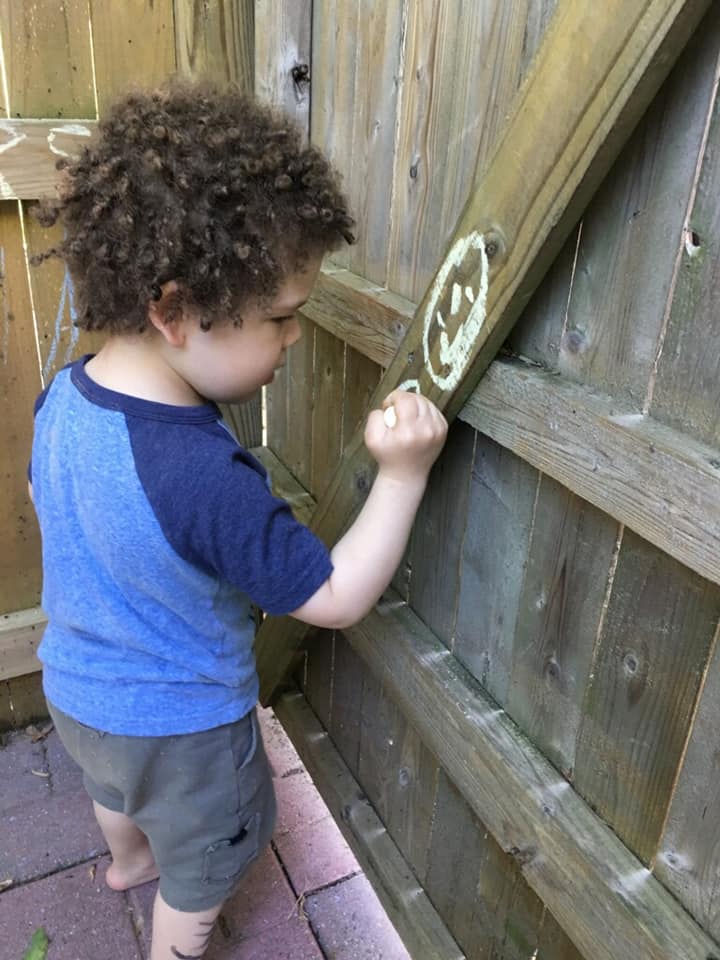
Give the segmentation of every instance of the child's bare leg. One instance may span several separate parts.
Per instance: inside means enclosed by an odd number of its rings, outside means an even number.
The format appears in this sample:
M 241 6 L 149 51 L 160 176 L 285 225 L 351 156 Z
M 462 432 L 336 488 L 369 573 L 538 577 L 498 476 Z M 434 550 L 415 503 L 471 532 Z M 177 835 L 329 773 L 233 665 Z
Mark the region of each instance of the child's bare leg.
M 168 905 L 158 891 L 154 902 L 152 943 L 150 960 L 198 960 L 203 957 L 211 937 L 215 921 L 223 903 L 201 912 L 189 913 L 178 911 Z
M 114 890 L 125 890 L 157 878 L 158 870 L 146 836 L 126 814 L 113 811 L 93 801 L 95 815 L 110 849 L 113 861 L 106 874 L 106 883 Z

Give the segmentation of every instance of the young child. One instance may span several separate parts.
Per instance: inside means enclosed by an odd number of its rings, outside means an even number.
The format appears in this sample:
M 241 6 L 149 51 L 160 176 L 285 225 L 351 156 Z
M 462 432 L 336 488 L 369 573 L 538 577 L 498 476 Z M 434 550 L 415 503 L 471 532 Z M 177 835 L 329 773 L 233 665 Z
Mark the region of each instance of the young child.
M 153 921 L 152 960 L 202 957 L 223 901 L 272 834 L 275 815 L 273 788 L 254 713 L 259 688 L 253 657 L 252 605 L 315 625 L 340 628 L 360 620 L 380 597 L 401 558 L 429 471 L 444 442 L 447 426 L 437 408 L 420 396 L 395 390 L 384 403 L 395 405 L 397 425 L 389 430 L 379 409 L 370 413 L 364 438 L 380 469 L 359 518 L 331 551 L 293 518 L 287 504 L 271 495 L 264 470 L 225 428 L 216 403 L 244 401 L 270 382 L 300 334 L 296 311 L 308 299 L 323 255 L 351 237 L 353 223 L 333 169 L 317 148 L 304 146 L 291 122 L 238 93 L 173 82 L 152 93 L 132 93 L 117 103 L 99 126 L 99 135 L 67 169 L 61 198 L 40 208 L 43 222 L 63 221 L 63 244 L 46 254 L 64 257 L 74 280 L 79 327 L 108 334 L 101 351 L 65 367 L 37 400 L 30 480 L 43 542 L 43 605 L 49 620 L 39 652 L 49 707 L 62 741 L 80 766 L 113 859 L 105 880 L 118 891 L 160 876 Z

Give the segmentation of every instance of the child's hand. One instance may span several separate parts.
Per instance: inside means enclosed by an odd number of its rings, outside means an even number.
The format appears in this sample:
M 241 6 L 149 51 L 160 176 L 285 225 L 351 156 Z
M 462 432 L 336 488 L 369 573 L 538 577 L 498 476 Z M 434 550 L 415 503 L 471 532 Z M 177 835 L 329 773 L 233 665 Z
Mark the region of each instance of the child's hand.
M 377 461 L 382 474 L 403 482 L 425 478 L 445 443 L 448 426 L 442 414 L 432 402 L 418 394 L 399 390 L 395 390 L 384 399 L 383 410 L 374 410 L 369 414 L 364 437 L 367 448 Z M 392 415 L 384 417 L 392 406 L 395 411 L 394 426 L 387 425 L 393 422 Z

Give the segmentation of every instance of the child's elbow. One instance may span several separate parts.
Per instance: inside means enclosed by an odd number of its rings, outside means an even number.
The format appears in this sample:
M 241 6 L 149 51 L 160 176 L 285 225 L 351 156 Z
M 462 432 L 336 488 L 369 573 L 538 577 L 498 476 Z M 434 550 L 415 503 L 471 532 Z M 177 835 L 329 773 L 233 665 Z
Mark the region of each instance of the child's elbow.
M 290 614 L 294 618 L 310 625 L 326 629 L 345 629 L 356 624 L 367 614 L 368 610 L 359 608 L 357 602 L 354 598 L 335 594 L 328 579 L 307 602 Z

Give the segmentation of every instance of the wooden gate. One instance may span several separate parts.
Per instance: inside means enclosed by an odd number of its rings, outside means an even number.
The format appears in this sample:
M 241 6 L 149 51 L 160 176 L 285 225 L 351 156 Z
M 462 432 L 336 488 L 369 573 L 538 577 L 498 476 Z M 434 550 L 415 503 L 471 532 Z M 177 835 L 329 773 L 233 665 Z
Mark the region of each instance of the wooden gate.
M 416 522 L 407 556 L 387 597 L 362 625 L 308 636 L 294 676 L 302 691 L 277 696 L 285 665 L 297 659 L 298 630 L 289 621 L 266 621 L 257 644 L 263 685 L 415 957 L 520 958 L 705 958 L 717 956 L 718 790 L 712 731 L 720 709 L 715 649 L 720 608 L 716 315 L 719 18 L 712 9 L 588 206 L 540 218 L 555 261 L 538 287 L 540 251 L 515 264 L 514 276 L 528 271 L 501 354 L 462 406 Z M 335 534 L 370 480 L 352 435 L 382 375 L 416 361 L 403 335 L 428 301 L 460 216 L 468 225 L 468 196 L 489 180 L 497 187 L 476 212 L 479 230 L 498 228 L 502 256 L 512 258 L 545 188 L 534 179 L 563 128 L 551 116 L 567 107 L 542 64 L 562 72 L 583 41 L 572 3 L 428 2 L 385 4 L 323 0 L 293 5 L 277 1 L 257 8 L 256 90 L 293 112 L 342 170 L 359 220 L 360 243 L 328 264 L 306 313 L 305 335 L 269 396 L 268 445 L 285 469 L 283 490 L 290 490 L 320 532 Z M 508 152 L 518 117 L 530 125 L 538 73 L 544 76 L 546 139 Z M 603 7 L 599 16 L 649 43 L 642 20 L 652 5 Z M 582 75 L 564 77 L 567 101 L 598 91 L 608 104 L 620 55 L 591 90 Z M 586 22 L 593 59 L 607 57 L 606 36 Z M 508 241 L 504 227 L 519 207 L 525 216 Z M 564 217 L 567 241 L 553 248 Z M 672 40 L 658 57 L 667 70 Z
M 27 493 L 26 471 L 32 435 L 32 408 L 35 397 L 61 366 L 98 346 L 100 340 L 73 328 L 74 300 L 70 276 L 53 260 L 36 269 L 28 264 L 33 253 L 50 248 L 57 240 L 57 230 L 42 230 L 27 212 L 33 200 L 55 191 L 57 158 L 73 153 L 92 132 L 100 109 L 131 84 L 150 85 L 173 73 L 208 76 L 251 90 L 253 82 L 253 6 L 250 0 L 200 2 L 196 0 L 132 0 L 118 4 L 84 0 L 22 2 L 5 0 L 0 5 L 0 33 L 3 100 L 0 109 L 0 271 L 2 276 L 0 354 L 0 464 L 0 544 L 0 728 L 23 725 L 45 711 L 42 699 L 34 654 L 45 618 L 39 608 L 41 572 L 39 534 Z M 225 410 L 241 436 L 251 445 L 261 443 L 260 408 L 259 404 Z
M 714 736 L 720 717 L 720 670 L 716 654 L 720 606 L 720 506 L 717 347 L 720 14 L 713 4 L 611 168 L 609 163 L 697 25 L 708 2 L 529 0 L 392 0 L 255 0 L 255 88 L 291 112 L 342 171 L 358 220 L 359 243 L 327 263 L 303 320 L 304 335 L 267 397 L 267 448 L 258 451 L 299 514 L 325 530 L 343 526 L 371 480 L 354 434 L 375 389 L 402 368 L 412 380 L 427 376 L 422 336 L 408 347 L 462 216 L 480 195 L 478 255 L 458 289 L 475 301 L 486 270 L 488 341 L 470 356 L 453 390 L 422 382 L 456 419 L 390 593 L 364 623 L 344 632 L 315 631 L 300 648 L 292 622 L 267 620 L 257 640 L 263 687 L 415 957 L 515 960 L 713 960 L 720 940 L 720 784 Z M 24 490 L 32 398 L 60 363 L 93 345 L 74 341 L 71 286 L 56 266 L 29 271 L 26 255 L 50 240 L 24 216 L 24 203 L 52 185 L 52 162 L 128 77 L 148 83 L 177 68 L 237 77 L 250 43 L 250 4 L 158 2 L 109 5 L 0 4 L 6 94 L 0 188 L 7 200 L 0 214 L 3 291 L 3 493 L 2 610 L 7 611 L 0 647 L 3 722 L 24 722 L 37 710 L 37 681 L 25 676 L 40 620 L 38 542 Z M 244 436 L 249 446 L 259 441 L 256 411 Z M 294 662 L 289 692 L 277 686 Z

